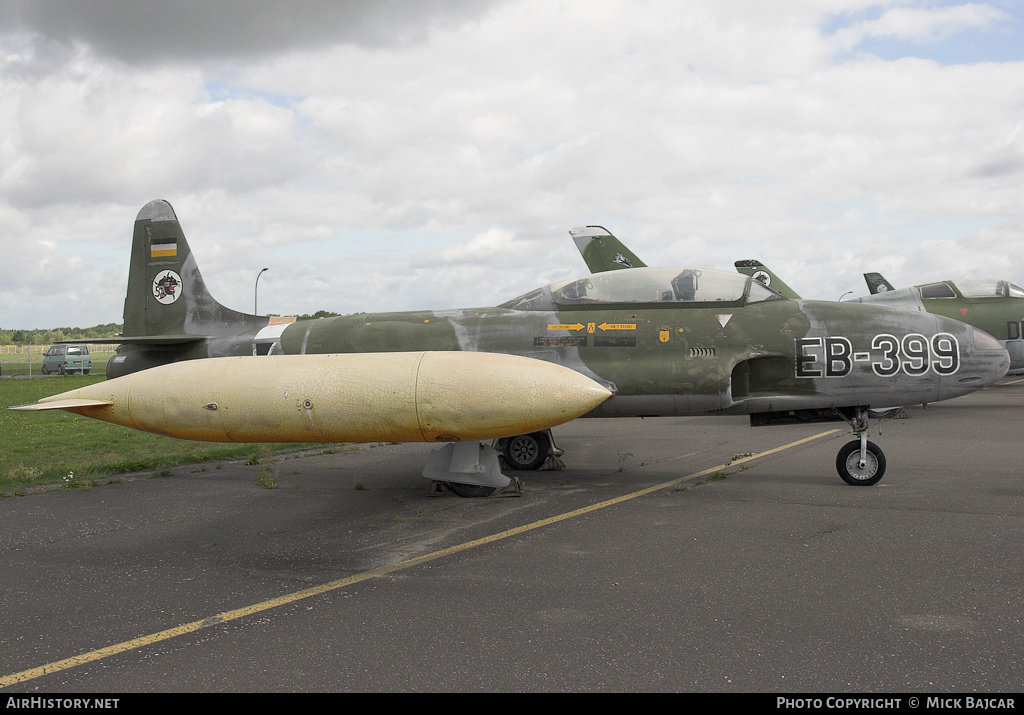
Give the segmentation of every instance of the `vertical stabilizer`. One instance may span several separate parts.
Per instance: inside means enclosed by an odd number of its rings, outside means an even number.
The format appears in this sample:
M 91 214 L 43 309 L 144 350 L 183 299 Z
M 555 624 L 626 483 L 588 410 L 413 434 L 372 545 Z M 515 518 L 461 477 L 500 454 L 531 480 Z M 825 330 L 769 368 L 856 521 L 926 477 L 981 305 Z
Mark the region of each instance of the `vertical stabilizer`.
M 738 272 L 752 277 L 787 298 L 796 299 L 800 299 L 800 296 L 766 266 L 756 259 L 747 259 L 734 262 L 734 266 Z
M 872 295 L 885 292 L 893 291 L 894 287 L 879 273 L 865 273 L 863 275 L 870 293 Z
M 167 201 L 157 200 L 149 203 L 140 210 L 135 222 L 127 293 L 124 310 L 124 336 L 130 338 L 160 337 L 166 339 L 172 337 L 197 339 L 236 334 L 248 330 L 255 331 L 267 325 L 268 318 L 233 311 L 220 304 L 209 294 L 172 207 Z
M 642 267 L 647 266 L 639 258 L 618 239 L 606 229 L 600 226 L 587 226 L 570 229 L 570 233 L 590 271 L 596 273 L 613 270 Z

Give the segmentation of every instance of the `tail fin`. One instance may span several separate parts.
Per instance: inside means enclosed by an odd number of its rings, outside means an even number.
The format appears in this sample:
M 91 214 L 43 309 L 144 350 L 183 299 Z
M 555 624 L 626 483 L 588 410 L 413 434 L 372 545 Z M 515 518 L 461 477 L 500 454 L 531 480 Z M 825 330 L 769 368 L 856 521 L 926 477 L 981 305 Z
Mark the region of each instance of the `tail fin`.
M 270 318 L 242 313 L 224 307 L 211 296 L 204 283 L 172 207 L 166 201 L 156 200 L 143 207 L 135 220 L 127 293 L 124 309 L 124 328 L 117 354 L 108 361 L 106 375 L 110 379 L 159 365 L 183 360 L 233 354 L 242 343 L 236 337 L 247 332 L 253 335 L 269 324 Z
M 755 259 L 735 261 L 734 266 L 738 272 L 755 278 L 785 297 L 793 299 L 800 299 L 800 296 L 761 262 Z
M 879 273 L 864 273 L 864 278 L 868 287 L 870 294 L 874 294 L 892 291 L 895 288 Z
M 647 265 L 606 229 L 600 226 L 574 227 L 570 233 L 590 271 L 596 273 L 619 269 L 642 267 Z
M 186 341 L 236 334 L 248 330 L 256 331 L 268 324 L 269 318 L 241 313 L 224 307 L 211 296 L 205 285 L 173 209 L 167 201 L 156 200 L 143 207 L 135 221 L 127 294 L 124 309 L 124 335 L 128 342 L 139 344 L 168 344 L 175 340 Z

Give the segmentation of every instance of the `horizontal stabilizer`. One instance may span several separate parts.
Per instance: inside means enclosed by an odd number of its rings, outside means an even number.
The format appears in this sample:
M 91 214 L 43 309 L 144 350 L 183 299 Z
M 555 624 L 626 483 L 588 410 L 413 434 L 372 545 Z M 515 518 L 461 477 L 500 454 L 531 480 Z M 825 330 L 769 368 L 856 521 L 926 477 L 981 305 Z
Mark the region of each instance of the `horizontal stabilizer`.
M 54 341 L 60 344 L 123 344 L 160 346 L 161 345 L 179 345 L 204 341 L 206 336 L 190 334 L 174 334 L 170 335 L 134 336 L 121 336 L 104 338 L 73 339 Z
M 116 342 L 122 344 L 147 345 L 174 345 L 191 343 L 203 341 L 207 339 L 205 336 L 189 334 L 178 334 L 176 335 L 130 336 L 132 337 L 124 336 L 112 339 L 106 342 Z

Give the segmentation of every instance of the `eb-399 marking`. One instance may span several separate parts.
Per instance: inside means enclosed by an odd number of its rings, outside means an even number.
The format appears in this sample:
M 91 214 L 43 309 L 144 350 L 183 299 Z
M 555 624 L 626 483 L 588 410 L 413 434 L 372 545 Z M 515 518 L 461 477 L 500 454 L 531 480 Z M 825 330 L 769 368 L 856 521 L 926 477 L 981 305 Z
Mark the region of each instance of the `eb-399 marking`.
M 939 375 L 951 375 L 958 371 L 960 364 L 959 344 L 955 336 L 947 333 L 938 333 L 929 338 L 917 333 L 904 335 L 902 340 L 890 334 L 880 334 L 873 337 L 870 351 L 854 352 L 851 341 L 845 337 L 837 336 L 795 339 L 796 363 L 796 376 L 801 378 L 844 377 L 850 374 L 855 363 L 869 362 L 875 374 L 882 377 L 890 377 L 901 371 L 912 377 L 922 376 L 931 371 Z

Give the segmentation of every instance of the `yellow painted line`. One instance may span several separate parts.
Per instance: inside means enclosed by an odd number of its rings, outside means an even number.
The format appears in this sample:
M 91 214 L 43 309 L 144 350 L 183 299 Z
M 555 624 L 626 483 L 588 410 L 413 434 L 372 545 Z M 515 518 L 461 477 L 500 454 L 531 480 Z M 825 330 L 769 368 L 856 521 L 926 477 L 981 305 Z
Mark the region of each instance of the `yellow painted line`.
M 585 326 L 582 324 L 578 323 L 576 324 L 549 324 L 547 327 L 548 330 L 576 330 L 574 331 L 582 330 Z
M 150 645 L 211 626 L 224 623 L 365 581 L 380 576 L 402 570 L 586 514 L 687 482 L 739 464 L 793 448 L 840 431 L 832 429 L 770 450 L 736 460 L 621 496 L 427 554 L 237 609 L 57 661 L 0 678 L 0 688 L 19 683 Z

